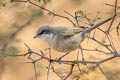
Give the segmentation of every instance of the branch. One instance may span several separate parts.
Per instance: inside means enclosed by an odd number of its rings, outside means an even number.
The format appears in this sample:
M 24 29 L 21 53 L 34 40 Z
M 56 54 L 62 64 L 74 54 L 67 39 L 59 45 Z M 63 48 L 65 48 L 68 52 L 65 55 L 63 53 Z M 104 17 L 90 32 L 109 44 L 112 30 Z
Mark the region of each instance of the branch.
M 33 5 L 42 9 L 52 14 L 54 15 L 52 16 L 56 16 L 66 19 L 74 25 L 72 26 L 76 26 L 76 25 L 72 20 L 67 17 L 57 14 L 41 6 L 36 4 L 30 0 L 25 1 L 21 1 L 21 0 L 20 1 L 18 0 L 13 2 L 26 2 L 24 3 L 28 2 Z

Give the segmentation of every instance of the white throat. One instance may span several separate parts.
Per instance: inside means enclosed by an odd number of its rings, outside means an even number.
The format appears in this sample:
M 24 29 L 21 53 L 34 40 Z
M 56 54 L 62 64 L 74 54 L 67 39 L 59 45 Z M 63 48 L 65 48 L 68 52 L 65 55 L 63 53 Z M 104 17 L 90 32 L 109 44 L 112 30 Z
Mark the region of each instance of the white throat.
M 42 34 L 41 37 L 42 39 L 48 42 L 51 42 L 53 38 L 54 35 L 51 33 L 49 34 Z

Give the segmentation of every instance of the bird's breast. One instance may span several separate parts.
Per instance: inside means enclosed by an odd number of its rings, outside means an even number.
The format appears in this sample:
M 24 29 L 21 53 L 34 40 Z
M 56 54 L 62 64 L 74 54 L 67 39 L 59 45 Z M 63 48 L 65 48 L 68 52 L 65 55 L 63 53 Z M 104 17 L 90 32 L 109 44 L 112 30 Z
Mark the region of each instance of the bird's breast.
M 54 37 L 52 41 L 51 42 L 51 47 L 55 50 L 61 52 L 66 52 L 64 53 L 69 52 L 70 52 L 78 48 L 79 44 L 79 41 L 75 39 L 71 40 L 73 39 L 61 39 L 57 37 L 55 39 Z
M 41 37 L 44 41 L 48 42 L 51 42 L 53 39 L 53 34 L 45 34 L 41 35 Z

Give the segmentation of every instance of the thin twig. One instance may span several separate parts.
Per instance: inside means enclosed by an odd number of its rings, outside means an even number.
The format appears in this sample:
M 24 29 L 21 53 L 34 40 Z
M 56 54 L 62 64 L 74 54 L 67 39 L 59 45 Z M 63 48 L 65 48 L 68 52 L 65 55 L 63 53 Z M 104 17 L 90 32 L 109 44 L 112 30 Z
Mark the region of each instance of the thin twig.
M 107 80 L 110 80 L 105 73 L 99 65 L 98 67 L 102 73 L 103 73 Z
M 116 28 L 117 35 L 119 35 L 120 23 L 120 22 L 119 22 Z
M 47 80 L 49 79 L 49 75 L 51 64 L 51 62 L 49 62 L 48 67 L 47 78 Z
M 114 44 L 109 35 L 109 33 L 106 33 L 106 35 L 109 41 L 111 47 L 114 52 L 117 52 L 115 46 L 114 48 Z M 114 53 L 114 55 L 117 55 L 117 53 Z
M 72 73 L 74 67 L 74 63 L 72 66 L 71 64 L 71 68 L 69 74 L 62 80 L 66 80 Z
M 82 75 L 82 72 L 78 63 L 77 66 L 81 75 Z
M 104 4 L 109 6 L 116 7 L 114 6 L 116 5 L 112 5 L 110 4 L 106 3 Z M 120 8 L 120 6 L 116 6 L 118 8 Z
M 34 67 L 35 75 L 36 80 L 38 80 L 37 72 L 36 68 L 36 64 L 34 63 L 33 62 Z
M 114 11 L 114 15 L 109 27 L 108 27 L 107 31 L 109 32 L 111 28 L 116 16 L 117 6 L 117 0 L 115 0 L 115 6 Z
M 76 25 L 72 20 L 67 17 L 57 14 L 41 6 L 37 4 L 36 4 L 30 0 L 26 1 L 20 1 L 18 0 L 13 2 L 28 2 L 33 5 L 42 9 L 54 15 L 55 16 L 56 16 L 67 19 L 67 20 L 73 24 L 73 26 L 77 26 Z

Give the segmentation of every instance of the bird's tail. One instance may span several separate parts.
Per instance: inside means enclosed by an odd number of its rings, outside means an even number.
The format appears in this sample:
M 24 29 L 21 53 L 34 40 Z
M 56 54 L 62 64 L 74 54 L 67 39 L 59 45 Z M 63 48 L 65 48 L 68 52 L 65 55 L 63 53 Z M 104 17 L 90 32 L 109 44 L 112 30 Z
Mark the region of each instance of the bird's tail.
M 105 20 L 94 25 L 89 28 L 85 29 L 83 33 L 83 34 L 88 33 L 92 31 L 94 29 L 107 22 L 111 20 L 113 17 L 109 18 Z

